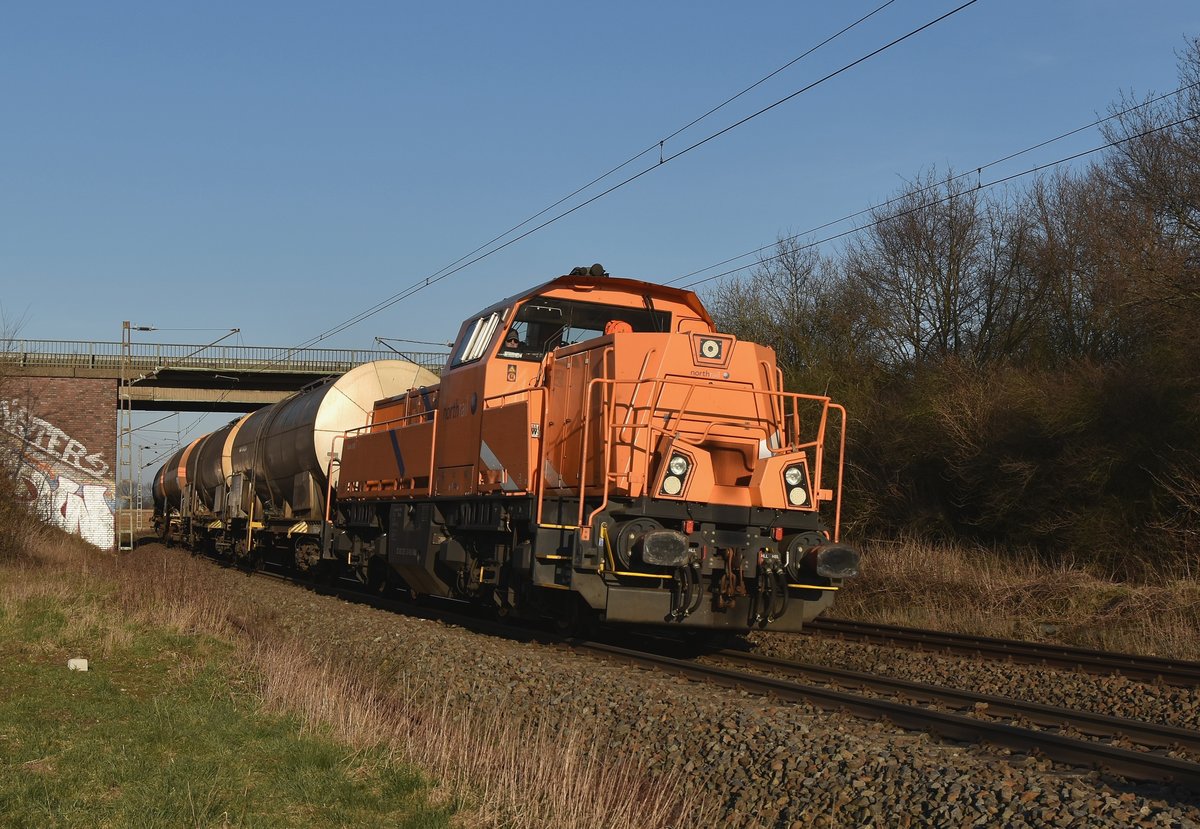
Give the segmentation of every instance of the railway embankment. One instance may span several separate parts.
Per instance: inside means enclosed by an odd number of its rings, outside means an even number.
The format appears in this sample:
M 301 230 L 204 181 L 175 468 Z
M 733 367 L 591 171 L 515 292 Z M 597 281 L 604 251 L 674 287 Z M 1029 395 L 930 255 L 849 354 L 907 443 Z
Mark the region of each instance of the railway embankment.
M 439 624 L 378 612 L 364 620 L 365 609 L 154 544 L 114 557 L 56 531 L 37 529 L 0 557 L 0 741 L 6 763 L 0 767 L 0 799 L 26 806 L 16 825 L 206 825 L 606 827 L 672 826 L 713 814 L 674 784 L 672 774 L 649 775 L 633 757 L 615 761 L 592 752 L 600 724 L 584 720 L 556 725 L 519 716 L 522 704 L 471 706 L 469 686 L 428 684 L 423 673 L 396 669 L 395 654 L 374 649 L 396 644 L 418 662 L 447 662 L 463 655 L 439 645 Z M 67 673 L 67 657 L 87 655 L 91 669 L 85 678 Z M 505 689 L 504 678 L 462 673 L 471 683 Z M 122 762 L 85 751 L 90 745 L 110 747 Z M 155 735 L 152 746 L 138 743 L 148 722 Z M 143 815 L 137 804 L 169 803 Z M 89 684 L 103 686 L 99 696 L 80 692 Z M 406 637 L 394 637 L 391 623 L 404 624 Z M 60 711 L 64 690 L 76 709 Z M 488 650 L 482 638 L 473 650 Z
M 1030 752 L 973 743 L 957 743 L 873 720 L 639 668 L 514 637 L 486 635 L 452 624 L 339 600 L 298 585 L 226 568 L 177 550 L 148 545 L 109 563 L 65 554 L 42 566 L 117 585 L 113 598 L 133 617 L 178 596 L 177 610 L 153 621 L 243 642 L 257 674 L 256 697 L 267 710 L 289 711 L 348 744 L 385 746 L 399 759 L 413 759 L 479 825 L 695 825 L 699 814 L 711 825 L 752 827 L 986 825 L 1186 826 L 1200 822 L 1196 793 L 1162 784 L 1134 783 L 1094 770 L 1057 764 Z M 777 637 L 834 663 L 902 674 L 921 661 L 974 684 L 1033 689 L 1031 696 L 1049 697 L 1056 687 L 1064 704 L 1090 698 L 1099 711 L 1105 698 L 1132 698 L 1125 715 L 1159 722 L 1167 709 L 1184 711 L 1165 719 L 1193 728 L 1195 694 L 1112 678 L 1074 675 L 1057 670 L 900 650 L 891 657 L 854 655 L 865 646 L 823 637 Z M 507 778 L 487 772 L 507 766 Z
M 190 588 L 180 592 L 169 566 L 146 571 L 120 585 L 117 571 L 79 538 L 39 531 L 26 539 L 21 555 L 0 558 L 0 825 L 11 827 L 192 826 L 328 827 L 390 825 L 436 829 L 450 826 L 456 805 L 416 769 L 380 746 L 352 746 L 327 727 L 306 728 L 293 710 L 267 704 L 260 687 L 265 675 L 242 656 L 219 604 Z

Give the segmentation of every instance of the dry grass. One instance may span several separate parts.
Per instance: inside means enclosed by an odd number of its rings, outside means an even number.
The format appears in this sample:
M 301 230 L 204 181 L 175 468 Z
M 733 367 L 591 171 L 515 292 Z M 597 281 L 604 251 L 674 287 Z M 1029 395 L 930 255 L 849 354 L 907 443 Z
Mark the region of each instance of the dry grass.
M 865 546 L 862 574 L 839 593 L 834 616 L 995 636 L 1050 640 L 1105 649 L 1200 660 L 1200 581 L 1163 575 L 1152 583 L 1121 582 L 1099 576 L 1069 561 L 1048 564 L 1026 554 L 900 540 L 875 542 Z
M 471 804 L 470 825 L 501 825 L 521 829 L 540 827 L 577 827 L 581 829 L 699 825 L 713 816 L 683 798 L 681 781 L 660 776 L 652 780 L 634 761 L 600 762 L 589 748 L 598 743 L 599 729 L 582 724 L 566 732 L 520 722 L 507 711 L 458 711 L 445 700 L 431 702 L 421 690 L 409 688 L 386 692 L 359 679 L 345 668 L 311 662 L 302 646 L 294 642 L 286 649 L 267 643 L 255 648 L 252 659 L 264 681 L 263 698 L 282 710 L 299 712 L 307 721 L 330 726 L 339 739 L 361 748 L 384 743 L 397 753 L 397 760 L 423 767 L 437 778 L 446 796 Z
M 438 782 L 438 792 L 460 808 L 455 824 L 469 826 L 596 828 L 693 826 L 711 824 L 717 812 L 685 788 L 683 779 L 660 774 L 651 779 L 634 759 L 605 755 L 602 763 L 594 751 L 601 723 L 581 723 L 565 732 L 521 721 L 509 709 L 457 710 L 419 688 L 384 689 L 363 682 L 351 669 L 312 657 L 302 638 L 277 630 L 268 617 L 240 618 L 226 597 L 212 590 L 212 568 L 180 552 L 146 551 L 120 557 L 99 552 L 67 535 L 38 532 L 26 538 L 25 555 L 0 564 L 0 612 L 36 596 L 52 601 L 66 617 L 68 626 L 98 634 L 108 649 L 128 641 L 134 624 L 147 624 L 183 633 L 213 636 L 234 643 L 258 688 L 264 708 L 298 715 L 307 727 L 330 731 L 337 739 L 375 757 L 382 746 L 394 760 L 418 766 Z

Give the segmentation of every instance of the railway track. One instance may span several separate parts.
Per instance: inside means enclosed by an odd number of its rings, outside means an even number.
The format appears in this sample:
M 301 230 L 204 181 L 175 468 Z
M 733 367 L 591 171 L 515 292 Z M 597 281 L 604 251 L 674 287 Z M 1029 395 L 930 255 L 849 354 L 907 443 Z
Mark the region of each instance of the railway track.
M 823 709 L 845 711 L 864 718 L 885 719 L 902 728 L 929 732 L 951 741 L 985 743 L 1024 753 L 1037 753 L 1053 761 L 1082 768 L 1095 768 L 1136 781 L 1174 784 L 1200 791 L 1200 763 L 1167 755 L 1161 750 L 1172 748 L 1200 754 L 1200 733 L 1184 729 L 854 672 L 806 664 L 736 650 L 719 650 L 700 657 L 739 667 L 735 669 L 655 652 L 678 644 L 667 640 L 649 638 L 645 647 L 629 648 L 605 642 L 576 640 L 437 607 L 415 607 L 410 603 L 362 592 L 346 584 L 299 583 L 315 592 L 388 610 L 459 625 L 480 633 L 553 645 L 674 675 L 784 700 L 806 701 Z M 1155 751 L 1136 751 L 1096 740 L 1123 739 Z M 281 572 L 268 570 L 257 574 L 297 584 L 296 580 Z M 992 717 L 1012 719 L 1056 730 L 1046 731 L 996 720 Z M 973 712 L 974 716 L 926 707 L 930 703 Z M 1068 728 L 1093 739 L 1081 739 L 1058 732 Z M 789 674 L 790 679 L 750 671 Z M 907 700 L 901 701 L 867 694 L 882 694 Z
M 964 742 L 983 742 L 1025 753 L 1037 753 L 1054 761 L 1083 768 L 1096 768 L 1136 781 L 1168 783 L 1200 790 L 1200 763 L 1148 751 L 1137 751 L 1087 739 L 928 708 L 924 706 L 716 666 L 635 649 L 594 642 L 576 642 L 575 649 L 693 679 L 783 699 L 807 701 L 823 709 L 845 711 L 868 718 L 885 719 L 906 729 L 931 732 L 945 739 Z M 954 693 L 970 698 L 970 705 L 988 700 L 1013 716 L 1070 727 L 1097 736 L 1120 737 L 1153 745 L 1200 745 L 1200 733 L 1001 698 L 972 695 L 932 685 L 906 689 L 905 693 L 921 693 L 936 701 L 947 702 Z M 800 672 L 829 670 L 731 651 L 713 653 L 716 659 Z M 841 682 L 876 683 L 876 691 L 888 684 L 918 686 L 863 674 L 841 677 Z M 817 681 L 837 681 L 827 676 Z
M 712 655 L 714 659 L 756 670 L 784 673 L 811 681 L 906 698 L 921 703 L 933 703 L 990 717 L 1004 717 L 1032 723 L 1045 728 L 1068 729 L 1100 739 L 1124 739 L 1144 747 L 1159 749 L 1182 749 L 1200 756 L 1200 732 L 1188 729 L 1042 704 L 1028 701 L 897 679 L 859 672 L 794 662 L 762 655 L 732 651 L 721 651 Z
M 1073 669 L 1099 674 L 1116 674 L 1143 681 L 1160 681 L 1167 684 L 1190 687 L 1200 684 L 1200 663 L 1126 654 L 1119 654 L 1089 649 L 979 636 L 829 618 L 818 618 L 804 627 L 807 634 L 897 645 L 913 648 L 965 654 Z

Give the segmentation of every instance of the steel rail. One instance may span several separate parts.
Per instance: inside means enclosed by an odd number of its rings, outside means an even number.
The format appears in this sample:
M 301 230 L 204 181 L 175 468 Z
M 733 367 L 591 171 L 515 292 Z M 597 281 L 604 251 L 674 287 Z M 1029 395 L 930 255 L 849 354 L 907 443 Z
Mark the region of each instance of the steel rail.
M 936 702 L 969 709 L 992 716 L 1019 718 L 1047 727 L 1068 727 L 1093 737 L 1110 738 L 1122 737 L 1143 746 L 1161 748 L 1177 747 L 1200 753 L 1200 732 L 1184 728 L 1053 706 L 1040 703 L 887 677 L 866 673 L 796 662 L 769 656 L 730 650 L 722 650 L 709 655 L 714 658 L 747 666 L 785 672 L 814 681 L 904 696 L 919 702 Z
M 1124 749 L 1102 743 L 939 711 L 918 706 L 764 676 L 740 672 L 646 652 L 591 642 L 578 642 L 572 644 L 577 651 L 593 653 L 697 680 L 774 696 L 782 699 L 807 701 L 823 709 L 842 710 L 870 719 L 886 719 L 901 728 L 933 732 L 943 738 L 965 742 L 985 742 L 1024 752 L 1037 752 L 1053 761 L 1080 767 L 1096 768 L 1134 780 L 1171 783 L 1200 790 L 1200 764 L 1161 755 Z
M 1200 685 L 1200 663 L 1047 644 L 838 619 L 819 618 L 805 625 L 804 633 L 902 645 L 911 647 L 980 655 L 988 657 L 1077 669 L 1102 674 L 1116 673 L 1137 680 L 1161 681 L 1171 685 L 1192 686 Z

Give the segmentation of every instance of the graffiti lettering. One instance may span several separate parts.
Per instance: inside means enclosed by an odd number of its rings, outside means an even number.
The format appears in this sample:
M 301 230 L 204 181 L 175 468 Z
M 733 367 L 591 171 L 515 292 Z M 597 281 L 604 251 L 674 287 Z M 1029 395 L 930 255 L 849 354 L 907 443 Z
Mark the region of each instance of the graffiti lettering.
M 36 416 L 16 400 L 0 400 L 0 440 L 14 445 L 0 454 L 4 463 L 15 474 L 18 496 L 24 499 L 42 521 L 79 536 L 100 548 L 109 549 L 113 546 L 115 501 L 109 466 L 100 452 L 90 453 L 85 445 L 45 419 Z
M 25 445 L 38 450 L 56 461 L 60 461 L 88 475 L 102 480 L 111 469 L 99 452 L 89 454 L 86 447 L 46 420 L 35 416 L 15 401 L 0 400 L 0 429 L 21 440 Z
M 25 462 L 18 471 L 19 491 L 23 490 L 25 499 L 31 504 L 40 519 L 69 533 L 76 534 L 98 547 L 107 549 L 113 546 L 115 501 L 110 490 L 104 486 L 93 484 L 81 484 L 42 465 Z

